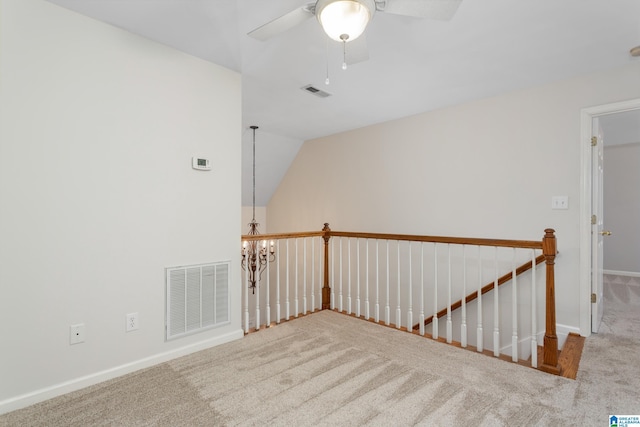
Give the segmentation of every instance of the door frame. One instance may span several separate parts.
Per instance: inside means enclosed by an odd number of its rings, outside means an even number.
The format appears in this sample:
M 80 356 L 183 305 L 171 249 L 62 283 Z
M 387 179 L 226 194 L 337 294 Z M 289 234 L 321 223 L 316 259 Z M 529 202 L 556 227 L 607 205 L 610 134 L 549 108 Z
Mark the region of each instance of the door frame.
M 591 221 L 592 209 L 592 149 L 591 145 L 592 127 L 592 120 L 596 117 L 633 110 L 640 109 L 640 98 L 620 102 L 585 108 L 581 109 L 580 117 L 581 121 L 580 139 L 581 169 L 580 186 L 581 190 L 580 213 L 580 289 L 579 295 L 580 307 L 580 335 L 585 336 L 591 336 L 591 300 L 592 284 L 591 280 L 592 260 L 591 256 L 593 248 L 591 235 L 592 227 Z

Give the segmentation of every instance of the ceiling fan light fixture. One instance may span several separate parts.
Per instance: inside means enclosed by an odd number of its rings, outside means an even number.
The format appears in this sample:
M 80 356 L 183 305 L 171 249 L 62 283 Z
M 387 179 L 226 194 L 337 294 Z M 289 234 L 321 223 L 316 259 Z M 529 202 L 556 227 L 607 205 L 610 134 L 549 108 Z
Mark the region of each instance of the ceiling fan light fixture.
M 374 0 L 318 0 L 316 4 L 316 15 L 324 31 L 331 39 L 342 42 L 351 41 L 357 38 L 364 32 L 376 9 Z

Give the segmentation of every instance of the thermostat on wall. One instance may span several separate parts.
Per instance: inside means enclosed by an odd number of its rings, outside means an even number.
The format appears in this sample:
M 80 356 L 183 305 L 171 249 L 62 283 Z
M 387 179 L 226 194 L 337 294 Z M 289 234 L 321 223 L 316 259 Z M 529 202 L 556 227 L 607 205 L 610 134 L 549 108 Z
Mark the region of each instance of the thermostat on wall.
M 207 159 L 199 157 L 193 157 L 192 160 L 192 165 L 193 169 L 200 170 L 211 170 L 211 167 L 209 159 Z

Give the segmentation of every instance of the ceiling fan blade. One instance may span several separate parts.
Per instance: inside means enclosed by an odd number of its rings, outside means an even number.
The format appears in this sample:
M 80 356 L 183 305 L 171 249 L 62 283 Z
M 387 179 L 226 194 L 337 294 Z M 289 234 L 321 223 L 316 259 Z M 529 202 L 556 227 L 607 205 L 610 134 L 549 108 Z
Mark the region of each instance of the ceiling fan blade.
M 309 5 L 296 9 L 257 28 L 247 34 L 251 37 L 263 41 L 295 27 L 314 15 L 313 9 L 309 9 Z
M 428 18 L 438 20 L 449 20 L 453 18 L 462 0 L 386 0 L 379 10 L 386 13 L 423 18 Z
M 346 49 L 346 64 L 351 65 L 361 62 L 367 61 L 369 58 L 369 54 L 367 45 L 367 41 L 364 34 L 352 41 L 347 43 L 345 47 Z

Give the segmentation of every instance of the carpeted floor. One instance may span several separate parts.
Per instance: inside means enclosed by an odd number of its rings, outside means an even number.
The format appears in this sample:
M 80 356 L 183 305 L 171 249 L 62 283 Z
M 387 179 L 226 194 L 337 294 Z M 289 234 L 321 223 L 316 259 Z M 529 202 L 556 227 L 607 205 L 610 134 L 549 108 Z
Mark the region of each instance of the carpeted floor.
M 604 426 L 612 414 L 640 414 L 640 282 L 613 283 L 611 277 L 605 293 L 605 316 L 601 332 L 587 339 L 577 381 L 558 377 L 329 311 L 320 312 L 248 336 L 241 340 L 203 351 L 1 416 L 0 426 L 176 426 L 265 425 L 298 426 L 333 425 L 514 426 L 549 425 Z

